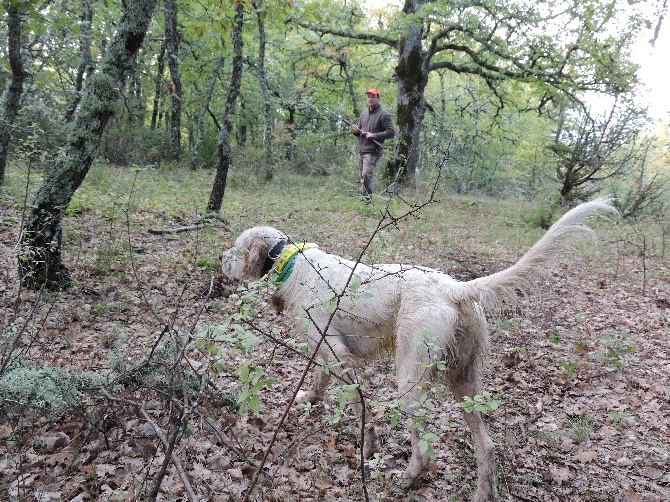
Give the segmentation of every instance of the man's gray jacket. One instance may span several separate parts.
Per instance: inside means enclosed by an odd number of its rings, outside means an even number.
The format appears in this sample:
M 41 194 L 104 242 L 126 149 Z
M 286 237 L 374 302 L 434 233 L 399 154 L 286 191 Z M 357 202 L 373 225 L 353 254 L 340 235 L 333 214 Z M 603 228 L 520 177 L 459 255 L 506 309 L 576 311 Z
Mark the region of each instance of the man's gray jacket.
M 374 133 L 374 139 L 383 144 L 385 140 L 395 137 L 395 131 L 390 114 L 378 104 L 373 107 L 366 109 L 361 115 L 357 125 L 360 131 Z M 356 152 L 360 154 L 382 153 L 383 149 L 371 139 L 368 139 L 359 132 L 357 141 Z

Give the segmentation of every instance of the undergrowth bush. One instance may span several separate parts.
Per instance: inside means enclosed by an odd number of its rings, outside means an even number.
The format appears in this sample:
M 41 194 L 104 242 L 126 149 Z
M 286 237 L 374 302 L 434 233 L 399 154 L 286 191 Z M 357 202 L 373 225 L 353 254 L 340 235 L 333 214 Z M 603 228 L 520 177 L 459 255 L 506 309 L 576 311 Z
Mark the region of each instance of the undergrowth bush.
M 113 164 L 129 167 L 131 164 L 159 166 L 169 158 L 170 152 L 170 137 L 161 129 L 151 129 L 143 127 L 131 127 L 126 124 L 112 123 L 105 131 L 101 140 L 98 155 Z

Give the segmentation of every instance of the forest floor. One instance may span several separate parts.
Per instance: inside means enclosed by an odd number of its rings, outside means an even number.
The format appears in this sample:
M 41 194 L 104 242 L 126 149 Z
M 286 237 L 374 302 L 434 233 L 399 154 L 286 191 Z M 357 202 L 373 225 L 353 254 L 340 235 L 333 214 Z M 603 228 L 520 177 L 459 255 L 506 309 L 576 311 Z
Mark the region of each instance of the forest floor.
M 377 198 L 371 208 L 347 193 L 347 185 L 311 178 L 285 185 L 257 186 L 232 178 L 222 208 L 231 227 L 215 226 L 167 235 L 148 232 L 187 225 L 206 199 L 213 173 L 132 173 L 127 170 L 97 167 L 77 194 L 64 221 L 64 260 L 76 282 L 70 290 L 58 293 L 27 291 L 17 283 L 17 246 L 24 205 L 19 175 L 0 194 L 0 334 L 0 363 L 32 360 L 39 382 L 22 377 L 12 385 L 25 387 L 33 405 L 5 397 L 0 413 L 0 500 L 20 501 L 142 500 L 158 478 L 158 500 L 196 500 L 237 501 L 249 490 L 258 464 L 269 449 L 265 470 L 250 499 L 273 501 L 320 500 L 386 500 L 427 501 L 470 500 L 477 477 L 471 439 L 459 410 L 444 387 L 437 382 L 426 429 L 436 434 L 435 455 L 413 491 L 401 490 L 400 478 L 410 454 L 409 437 L 402 418 L 394 428 L 381 413 L 396 391 L 392 358 L 385 357 L 365 362 L 361 387 L 370 399 L 369 421 L 374 421 L 381 440 L 380 456 L 365 467 L 365 490 L 358 450 L 358 426 L 349 410 L 338 421 L 336 396 L 310 408 L 289 405 L 307 362 L 287 341 L 295 336 L 291 320 L 267 307 L 270 289 L 251 302 L 258 312 L 244 333 L 256 333 L 248 352 L 225 343 L 197 344 L 205 332 L 235 335 L 237 289 L 218 274 L 218 256 L 245 227 L 267 223 L 346 258 L 355 258 L 377 226 L 385 199 Z M 632 223 L 594 222 L 599 244 L 560 258 L 533 298 L 525 299 L 522 311 L 491 321 L 491 358 L 484 375 L 484 388 L 502 401 L 485 419 L 496 448 L 498 486 L 503 501 L 670 501 L 670 250 L 667 227 L 650 220 Z M 508 267 L 544 233 L 523 222 L 534 206 L 522 202 L 445 196 L 411 217 L 401 217 L 392 227 L 377 235 L 364 261 L 402 262 L 438 268 L 463 281 Z M 78 388 L 78 403 L 60 410 L 43 395 L 43 408 L 33 406 L 35 396 L 59 383 L 42 370 L 53 367 L 72 372 L 114 370 L 121 376 L 103 388 Z M 259 412 L 237 410 L 245 364 L 275 384 L 258 390 Z M 164 344 L 178 345 L 187 340 L 170 367 L 169 354 L 142 373 L 138 368 Z M 185 432 L 174 435 L 182 413 L 189 419 Z M 172 437 L 177 439 L 167 461 L 165 451 Z M 208 376 L 212 384 L 198 387 Z

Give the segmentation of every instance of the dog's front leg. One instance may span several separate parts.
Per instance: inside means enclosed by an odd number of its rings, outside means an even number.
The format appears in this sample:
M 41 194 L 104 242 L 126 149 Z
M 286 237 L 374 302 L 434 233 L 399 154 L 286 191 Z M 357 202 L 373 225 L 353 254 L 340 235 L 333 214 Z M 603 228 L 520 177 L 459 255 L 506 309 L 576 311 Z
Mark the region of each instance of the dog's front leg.
M 364 431 L 363 452 L 364 458 L 371 458 L 379 449 L 379 440 L 373 423 L 366 423 Z M 355 416 L 358 422 L 363 421 L 363 406 L 358 395 L 351 403 Z

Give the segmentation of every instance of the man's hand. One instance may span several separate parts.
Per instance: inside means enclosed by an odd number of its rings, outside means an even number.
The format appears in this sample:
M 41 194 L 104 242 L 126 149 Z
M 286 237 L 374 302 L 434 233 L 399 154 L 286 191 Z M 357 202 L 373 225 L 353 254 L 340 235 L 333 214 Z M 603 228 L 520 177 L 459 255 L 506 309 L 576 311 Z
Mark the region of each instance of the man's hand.
M 363 132 L 364 136 L 368 139 L 370 139 L 374 140 L 375 134 L 371 132 Z
M 360 130 L 357 125 L 353 124 L 350 126 L 352 133 L 357 134 L 361 131 Z

